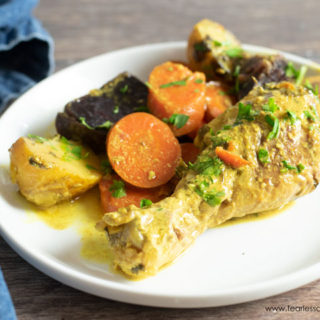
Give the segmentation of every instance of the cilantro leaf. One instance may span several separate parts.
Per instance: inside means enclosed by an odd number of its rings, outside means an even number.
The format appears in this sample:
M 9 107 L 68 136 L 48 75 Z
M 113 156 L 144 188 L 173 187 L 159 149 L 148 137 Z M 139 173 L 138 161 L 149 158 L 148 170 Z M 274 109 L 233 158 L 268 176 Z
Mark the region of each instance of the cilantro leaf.
M 111 191 L 114 198 L 120 198 L 126 196 L 125 185 L 123 181 L 119 180 L 113 180 L 113 184 L 110 186 L 109 191 Z
M 266 123 L 267 122 L 272 128 L 272 129 L 269 133 L 267 137 L 268 140 L 274 139 L 278 137 L 280 132 L 280 126 L 279 119 L 273 115 L 269 115 L 269 114 L 265 116 Z
M 268 103 L 268 104 L 263 105 L 262 108 L 264 111 L 273 113 L 274 112 L 279 109 L 279 106 L 275 103 L 274 98 L 269 98 Z
M 28 134 L 28 136 L 29 138 L 34 140 L 35 142 L 39 143 L 43 143 L 49 140 L 45 138 L 43 138 L 43 137 L 32 134 Z
M 235 123 L 236 125 L 242 123 L 242 120 L 253 121 L 255 116 L 259 113 L 258 112 L 254 110 L 252 110 L 252 106 L 253 105 L 249 104 L 244 105 L 244 104 L 240 102 L 238 105 L 238 114 Z
M 175 81 L 160 85 L 159 87 L 162 88 L 166 88 L 174 86 L 184 86 L 188 83 L 187 82 L 184 78 L 184 80 Z
M 174 114 L 169 118 L 170 119 L 166 118 L 161 119 L 166 123 L 174 125 L 178 129 L 182 128 L 187 122 L 189 118 L 189 116 L 184 114 Z
M 148 207 L 152 205 L 152 201 L 148 199 L 141 199 L 140 204 L 140 208 L 143 208 Z
M 270 161 L 269 154 L 267 150 L 262 148 L 258 150 L 258 158 L 261 163 L 266 164 L 264 163 L 269 163 Z

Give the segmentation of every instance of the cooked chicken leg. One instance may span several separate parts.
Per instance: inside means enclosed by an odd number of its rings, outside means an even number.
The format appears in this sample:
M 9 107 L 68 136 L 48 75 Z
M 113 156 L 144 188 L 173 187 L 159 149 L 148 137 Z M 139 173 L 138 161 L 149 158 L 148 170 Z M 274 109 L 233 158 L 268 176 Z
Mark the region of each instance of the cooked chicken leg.
M 225 113 L 211 122 L 201 130 L 196 141 L 202 151 L 195 164 L 187 169 L 185 174 L 177 186 L 173 195 L 147 208 L 128 207 L 115 212 L 105 214 L 101 224 L 106 230 L 115 256 L 114 265 L 130 277 L 145 277 L 156 273 L 162 268 L 174 260 L 195 241 L 198 236 L 208 228 L 218 225 L 229 219 L 279 207 L 314 190 L 320 178 L 320 137 L 318 113 L 320 109 L 318 98 L 305 88 L 295 86 L 287 82 L 276 84 L 269 84 L 265 88 L 256 87 L 237 105 L 228 109 Z M 232 146 L 232 153 L 246 160 L 250 163 L 237 169 L 220 160 L 216 155 L 217 146 L 225 148 Z

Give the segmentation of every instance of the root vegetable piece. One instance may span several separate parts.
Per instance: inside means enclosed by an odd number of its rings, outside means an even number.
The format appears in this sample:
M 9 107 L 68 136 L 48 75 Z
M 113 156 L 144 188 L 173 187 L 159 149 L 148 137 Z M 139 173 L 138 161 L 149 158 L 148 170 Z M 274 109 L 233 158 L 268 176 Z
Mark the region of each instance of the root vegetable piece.
M 232 101 L 231 97 L 227 95 L 225 88 L 220 84 L 217 82 L 209 82 L 208 84 L 207 82 L 206 95 L 206 101 L 207 107 L 205 115 L 205 120 L 208 122 L 215 118 L 224 112 L 225 112 L 226 109 L 232 105 Z
M 98 89 L 91 90 L 89 94 L 69 102 L 65 107 L 64 112 L 58 113 L 55 124 L 58 133 L 69 139 L 76 141 L 80 141 L 90 147 L 97 153 L 101 153 L 105 151 L 105 142 L 108 131 L 112 124 L 119 120 L 126 115 L 134 112 L 142 107 L 146 108 L 147 102 L 148 89 L 146 85 L 134 76 L 124 72 L 108 82 Z
M 115 124 L 110 131 L 107 140 L 107 152 L 111 165 L 118 175 L 125 181 L 137 187 L 146 188 L 153 188 L 164 184 L 172 178 L 181 156 L 181 149 L 179 144 L 169 126 L 151 114 L 140 112 L 127 115 Z
M 181 146 L 182 158 L 187 165 L 189 162 L 194 163 L 196 160 L 201 150 L 192 143 L 183 143 L 179 146 Z
M 98 170 L 91 170 L 88 168 L 100 168 L 100 161 L 92 152 L 78 144 L 58 137 L 51 139 L 46 139 L 38 137 L 32 138 L 20 137 L 12 146 L 10 150 L 10 156 L 11 162 L 10 167 L 12 180 L 18 184 L 21 194 L 28 200 L 40 206 L 47 207 L 51 206 L 61 201 L 70 199 L 77 196 L 86 191 L 98 183 L 102 175 Z
M 181 64 L 171 62 L 167 62 L 155 67 L 149 77 L 149 89 L 148 104 L 150 111 L 160 119 L 166 118 L 169 119 L 174 115 L 185 115 L 189 117 L 186 123 L 180 126 L 178 121 L 171 126 L 176 136 L 180 136 L 189 133 L 198 127 L 204 117 L 205 105 L 205 75 L 199 71 L 194 73 L 189 69 Z
M 204 71 L 209 78 L 217 79 L 231 75 L 233 66 L 233 58 L 238 57 L 242 57 L 243 53 L 239 42 L 233 34 L 218 23 L 207 19 L 203 19 L 194 26 L 192 31 L 190 34 L 188 41 L 187 55 L 189 64 L 192 70 L 199 70 Z
M 150 200 L 153 204 L 163 199 L 171 194 L 173 190 L 173 186 L 170 182 L 164 185 L 155 188 L 145 189 L 134 187 L 130 185 L 124 183 L 118 176 L 114 175 L 110 175 L 105 177 L 100 181 L 99 185 L 101 202 L 104 212 L 111 212 L 130 205 L 134 205 L 140 208 L 141 200 L 145 199 Z M 117 189 L 121 188 L 121 186 L 123 190 L 117 193 Z

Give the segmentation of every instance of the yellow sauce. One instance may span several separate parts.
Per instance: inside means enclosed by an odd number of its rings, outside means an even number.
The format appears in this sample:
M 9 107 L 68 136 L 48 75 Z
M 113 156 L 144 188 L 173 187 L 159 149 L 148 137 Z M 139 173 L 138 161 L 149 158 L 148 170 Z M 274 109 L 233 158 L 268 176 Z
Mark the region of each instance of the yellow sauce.
M 284 205 L 279 208 L 272 210 L 265 211 L 263 212 L 250 214 L 243 217 L 235 218 L 233 218 L 229 220 L 218 226 L 216 227 L 226 227 L 237 224 L 251 222 L 262 220 L 266 219 L 281 213 L 292 207 L 294 205 L 294 201 L 293 201 Z
M 29 221 L 33 221 L 35 218 L 39 219 L 52 228 L 58 230 L 62 230 L 72 226 L 80 234 L 82 243 L 81 256 L 88 260 L 99 263 L 110 263 L 112 260 L 112 254 L 108 244 L 106 233 L 96 230 L 95 225 L 101 219 L 103 212 L 100 203 L 98 188 L 94 188 L 75 200 L 63 203 L 47 208 L 40 208 L 31 204 L 28 205 Z

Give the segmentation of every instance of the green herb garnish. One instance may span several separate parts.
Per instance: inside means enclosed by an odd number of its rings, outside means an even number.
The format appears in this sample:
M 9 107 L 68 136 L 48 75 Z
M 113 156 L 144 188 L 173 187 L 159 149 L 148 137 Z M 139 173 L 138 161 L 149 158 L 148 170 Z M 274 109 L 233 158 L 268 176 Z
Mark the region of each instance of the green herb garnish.
M 85 118 L 83 117 L 79 117 L 79 119 L 81 123 L 82 124 L 86 127 L 91 130 L 94 130 L 94 127 L 91 126 L 87 123 Z
M 194 82 L 198 84 L 203 83 L 203 80 L 201 79 L 196 79 Z
M 95 128 L 104 128 L 109 129 L 113 124 L 114 123 L 108 120 L 106 121 L 100 125 L 99 125 Z
M 104 159 L 106 160 L 101 161 L 101 165 L 102 171 L 105 173 L 103 174 L 107 174 L 111 172 L 112 170 L 111 164 L 110 163 L 108 159 Z
M 32 134 L 28 134 L 28 136 L 29 138 L 34 140 L 35 142 L 39 143 L 43 143 L 49 140 L 45 138 L 43 138 L 43 137 Z
M 287 119 L 289 119 L 292 126 L 295 122 L 296 122 L 298 118 L 297 117 L 295 113 L 291 111 L 287 110 Z
M 279 119 L 273 115 L 269 115 L 269 114 L 265 116 L 265 120 L 272 128 L 272 129 L 269 133 L 267 137 L 268 140 L 274 139 L 278 137 L 280 132 L 280 126 Z
M 87 168 L 90 170 L 100 171 L 98 169 L 87 163 L 86 165 L 86 169 Z
M 72 147 L 70 151 L 76 158 L 78 160 L 82 159 L 82 147 L 80 146 L 76 146 Z
M 313 94 L 317 96 L 319 95 L 319 86 L 317 83 L 314 88 L 313 86 L 308 79 L 305 82 L 305 86 L 308 90 L 312 91 Z
M 166 123 L 171 124 L 175 126 L 179 129 L 183 127 L 187 122 L 189 118 L 189 116 L 188 115 L 180 114 L 174 114 L 169 118 L 170 119 L 166 118 L 161 119 Z
M 243 55 L 243 50 L 244 49 L 240 48 L 234 47 L 236 48 L 232 48 L 228 49 L 225 51 L 226 55 L 227 55 L 231 58 L 241 58 Z
M 134 111 L 139 112 L 143 112 L 150 113 L 150 111 L 147 106 L 139 106 L 141 107 L 136 107 L 135 106 Z
M 217 176 L 221 175 L 223 163 L 219 158 L 215 157 L 213 158 L 209 156 L 205 155 L 202 156 L 199 156 L 197 160 L 194 164 L 190 163 L 189 164 L 189 168 L 190 168 L 200 174 L 204 175 L 213 176 L 211 175 Z
M 280 171 L 283 173 L 287 172 L 289 170 L 294 170 L 298 173 L 301 173 L 305 168 L 306 167 L 302 164 L 301 163 L 296 166 L 293 166 L 288 163 L 288 161 L 284 160 L 282 161 L 283 167 Z
M 114 198 L 120 198 L 126 196 L 125 185 L 123 181 L 119 180 L 113 180 L 113 184 L 110 186 L 109 191 L 111 191 Z
M 269 154 L 267 150 L 262 148 L 258 150 L 258 158 L 261 163 L 266 164 L 264 163 L 269 163 L 270 161 Z
M 118 114 L 119 112 L 119 106 L 115 106 L 113 110 L 113 112 L 114 114 Z
M 279 107 L 276 103 L 275 104 L 274 98 L 269 98 L 268 103 L 268 104 L 263 105 L 262 108 L 264 111 L 273 113 L 280 108 Z
M 311 111 L 305 110 L 304 113 L 307 119 L 312 121 L 315 122 L 315 117 L 309 112 Z
M 214 40 L 212 41 L 214 45 L 215 46 L 219 47 L 223 45 L 223 43 L 217 40 Z
M 299 85 L 297 86 L 301 85 L 307 71 L 307 67 L 304 65 L 302 66 L 301 67 L 299 71 L 298 77 L 296 79 L 296 85 Z
M 297 172 L 300 173 L 305 169 L 305 166 L 304 165 L 300 163 L 300 164 L 297 165 Z
M 152 201 L 148 199 L 141 199 L 140 204 L 140 208 L 143 208 L 148 207 L 152 205 Z
M 147 81 L 146 80 L 145 84 L 149 89 L 153 89 L 152 88 L 151 84 Z
M 128 91 L 128 85 L 123 86 L 125 87 L 120 88 L 120 90 L 119 91 L 124 94 L 125 93 Z
M 187 82 L 186 80 L 178 80 L 180 81 L 175 81 L 160 85 L 159 87 L 162 88 L 166 88 L 174 86 L 184 86 L 188 83 Z
M 208 191 L 209 184 L 205 180 L 197 185 L 196 186 L 194 190 L 201 198 L 211 206 L 215 206 L 220 204 L 221 202 L 221 198 L 226 194 L 222 191 L 217 192 L 213 191 Z
M 252 110 L 252 106 L 253 105 L 249 104 L 244 105 L 244 104 L 240 102 L 238 105 L 238 114 L 235 123 L 235 125 L 241 124 L 242 122 L 242 120 L 252 121 L 254 120 L 254 116 L 258 114 L 258 112 L 254 110 Z

